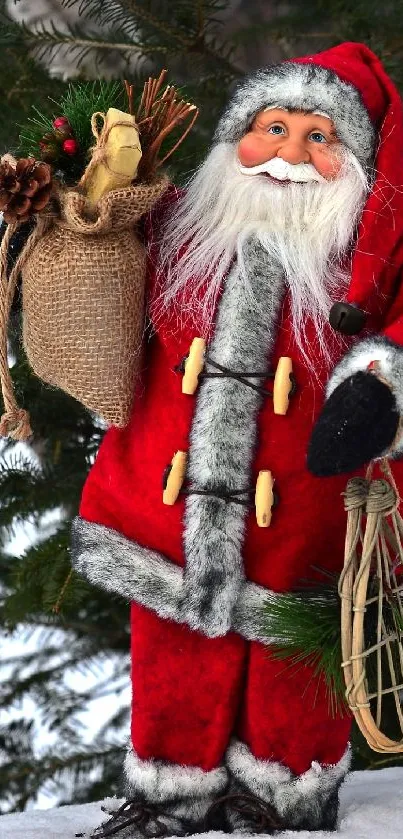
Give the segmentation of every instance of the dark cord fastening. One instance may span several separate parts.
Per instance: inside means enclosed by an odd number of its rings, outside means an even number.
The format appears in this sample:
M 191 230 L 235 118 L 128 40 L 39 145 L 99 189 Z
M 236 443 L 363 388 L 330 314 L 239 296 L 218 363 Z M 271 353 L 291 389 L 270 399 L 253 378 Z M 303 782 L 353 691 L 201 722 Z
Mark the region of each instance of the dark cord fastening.
M 273 392 L 263 386 L 254 383 L 249 379 L 260 379 L 264 381 L 268 379 L 274 380 L 276 375 L 274 371 L 258 372 L 240 372 L 234 371 L 218 363 L 207 356 L 203 370 L 199 374 L 198 379 L 215 378 L 231 378 L 251 388 L 265 397 L 269 397 L 273 398 Z M 297 387 L 295 376 L 291 373 L 290 375 L 291 387 L 289 397 L 290 399 L 296 393 Z M 175 372 L 185 373 L 185 364 L 188 356 L 185 356 L 178 365 L 174 367 Z M 215 368 L 216 372 L 205 370 L 207 364 Z
M 251 378 L 264 380 L 269 379 L 274 379 L 275 375 L 273 372 L 248 372 L 242 373 L 233 371 L 217 362 L 213 361 L 210 357 L 206 357 L 206 365 L 209 364 L 218 371 L 216 372 L 212 372 L 205 370 L 199 374 L 199 379 L 212 378 L 232 378 L 260 393 L 264 396 L 273 396 L 272 392 L 261 385 L 256 384 L 248 379 L 252 379 Z
M 244 495 L 255 497 L 255 489 L 226 490 L 225 488 L 197 489 L 186 488 L 180 490 L 180 494 L 188 496 L 192 495 L 209 496 L 218 498 L 227 502 L 234 503 L 244 506 L 250 509 L 254 509 L 255 505 L 252 500 L 243 499 L 237 496 Z M 278 503 L 279 499 L 277 492 L 273 489 L 273 502 L 272 509 L 275 509 Z
M 224 488 L 216 487 L 218 488 L 206 489 L 196 489 L 186 488 L 180 490 L 180 494 L 188 496 L 191 495 L 212 496 L 228 502 L 232 502 L 253 509 L 254 505 L 251 500 L 239 497 L 243 495 L 250 496 L 254 493 L 254 490 L 249 489 L 229 490 L 223 487 Z

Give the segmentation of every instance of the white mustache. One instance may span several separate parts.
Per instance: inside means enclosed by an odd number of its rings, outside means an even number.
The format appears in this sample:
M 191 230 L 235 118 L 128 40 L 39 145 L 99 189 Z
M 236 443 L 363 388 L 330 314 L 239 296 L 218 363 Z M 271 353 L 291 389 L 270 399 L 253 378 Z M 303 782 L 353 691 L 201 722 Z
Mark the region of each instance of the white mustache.
M 294 182 L 308 182 L 312 181 L 321 182 L 327 181 L 316 169 L 312 164 L 308 163 L 291 164 L 279 157 L 275 157 L 258 165 L 250 167 L 246 167 L 238 162 L 239 169 L 243 175 L 251 175 L 266 173 L 279 181 L 288 180 Z

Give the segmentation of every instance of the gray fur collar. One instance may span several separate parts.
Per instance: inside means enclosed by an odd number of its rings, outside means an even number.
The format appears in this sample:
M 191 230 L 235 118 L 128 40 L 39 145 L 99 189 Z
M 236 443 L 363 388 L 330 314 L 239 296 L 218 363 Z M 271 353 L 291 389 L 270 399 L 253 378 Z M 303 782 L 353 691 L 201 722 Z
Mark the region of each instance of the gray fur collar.
M 187 498 L 184 521 L 184 549 L 186 561 L 184 577 L 184 589 L 188 623 L 193 628 L 209 634 L 221 635 L 230 630 L 234 609 L 244 577 L 242 554 L 247 507 L 212 496 L 191 495 Z M 249 488 L 253 491 L 251 470 L 256 440 L 257 415 L 263 400 L 260 393 L 231 378 L 206 378 L 200 384 L 191 431 L 187 477 L 190 487 L 197 489 L 223 488 L 228 491 Z M 244 246 L 243 255 L 247 269 L 247 281 L 241 279 L 237 264 L 230 271 L 220 303 L 214 336 L 207 353 L 211 358 L 232 370 L 243 373 L 268 371 L 270 355 L 273 350 L 285 284 L 281 267 L 270 261 L 266 253 L 254 239 Z

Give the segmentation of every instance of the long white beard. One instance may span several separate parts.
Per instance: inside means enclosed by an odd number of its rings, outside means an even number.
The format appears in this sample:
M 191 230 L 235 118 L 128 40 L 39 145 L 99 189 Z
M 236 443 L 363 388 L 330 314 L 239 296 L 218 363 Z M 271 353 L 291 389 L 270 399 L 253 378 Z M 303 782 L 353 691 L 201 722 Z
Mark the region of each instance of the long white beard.
M 242 278 L 249 283 L 242 255 L 242 243 L 252 236 L 258 239 L 264 249 L 282 266 L 290 294 L 294 339 L 311 367 L 310 357 L 304 340 L 307 320 L 313 321 L 317 338 L 315 354 L 330 362 L 327 327 L 329 311 L 336 294 L 340 297 L 348 284 L 349 272 L 346 260 L 369 189 L 368 180 L 360 164 L 351 152 L 344 148 L 342 167 L 336 180 L 319 182 L 276 184 L 263 175 L 248 176 L 240 172 L 235 149 L 232 145 L 221 143 L 214 148 L 189 182 L 185 195 L 168 219 L 163 231 L 160 254 L 160 264 L 162 281 L 161 292 L 153 307 L 156 318 L 173 307 L 179 322 L 191 318 L 198 326 L 199 334 L 208 334 L 211 325 L 220 288 L 233 260 L 237 256 Z

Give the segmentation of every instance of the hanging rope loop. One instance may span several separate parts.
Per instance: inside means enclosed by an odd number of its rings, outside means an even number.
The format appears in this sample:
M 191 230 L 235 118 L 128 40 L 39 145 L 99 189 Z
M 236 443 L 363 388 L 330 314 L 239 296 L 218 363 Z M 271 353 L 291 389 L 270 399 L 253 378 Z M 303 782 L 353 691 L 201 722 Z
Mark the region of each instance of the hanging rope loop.
M 12 269 L 9 271 L 8 254 L 11 240 L 19 225 L 18 222 L 8 225 L 0 247 L 0 378 L 5 411 L 0 419 L 0 436 L 8 436 L 15 440 L 23 441 L 28 439 L 32 434 L 28 412 L 18 407 L 8 363 L 8 344 L 7 340 L 10 315 L 19 276 L 35 247 L 47 229 L 52 223 L 50 215 L 39 216 L 34 228 L 24 246 Z

